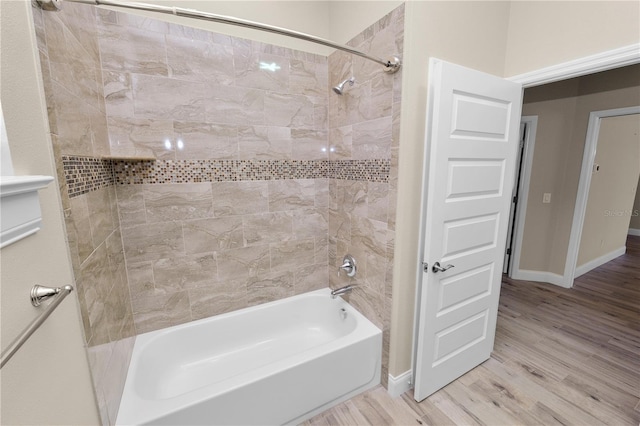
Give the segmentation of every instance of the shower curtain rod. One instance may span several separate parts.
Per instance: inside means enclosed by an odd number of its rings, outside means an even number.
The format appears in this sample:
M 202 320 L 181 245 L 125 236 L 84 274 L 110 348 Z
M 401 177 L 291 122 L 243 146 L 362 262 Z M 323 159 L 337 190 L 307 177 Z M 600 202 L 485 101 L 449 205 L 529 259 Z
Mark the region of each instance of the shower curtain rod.
M 385 72 L 392 73 L 398 71 L 401 65 L 399 57 L 393 56 L 386 60 L 370 55 L 348 46 L 333 42 L 329 40 L 300 32 L 247 20 L 190 9 L 155 5 L 143 3 L 125 2 L 114 0 L 64 0 L 70 2 L 87 4 L 97 6 L 101 5 L 154 12 L 190 18 L 210 21 L 253 29 L 284 35 L 341 50 L 361 57 L 383 65 Z M 34 0 L 43 10 L 56 11 L 61 10 L 62 0 Z

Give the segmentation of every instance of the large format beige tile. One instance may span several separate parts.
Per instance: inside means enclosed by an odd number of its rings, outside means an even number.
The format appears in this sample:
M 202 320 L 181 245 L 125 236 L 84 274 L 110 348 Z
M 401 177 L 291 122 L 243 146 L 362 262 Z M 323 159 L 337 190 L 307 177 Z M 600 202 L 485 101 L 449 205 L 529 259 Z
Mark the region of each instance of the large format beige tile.
M 239 159 L 244 160 L 276 160 L 280 159 L 285 160 L 291 159 L 292 147 L 291 129 L 287 127 L 259 126 L 242 126 L 238 128 L 238 143 Z
M 116 157 L 151 158 L 166 160 L 174 159 L 176 154 L 174 129 L 172 120 L 141 119 L 130 117 L 109 117 L 108 119 L 110 146 L 111 155 Z
M 185 289 L 214 285 L 218 281 L 217 272 L 217 264 L 213 253 L 206 253 L 180 257 L 166 258 L 155 261 L 152 266 L 154 279 L 155 289 L 168 293 Z
M 352 138 L 353 130 L 351 125 L 334 128 L 329 131 L 329 160 L 347 160 L 352 159 Z
M 56 128 L 60 150 L 61 154 L 93 156 L 93 148 L 90 105 L 84 102 L 72 94 L 59 84 L 53 81 L 51 83 L 52 100 L 54 105 L 52 113 Z
M 271 271 L 282 271 L 286 270 L 290 271 L 302 266 L 315 264 L 315 242 L 314 238 L 303 239 L 284 242 L 274 243 L 270 245 Z
M 270 271 L 270 266 L 269 245 L 255 246 L 222 251 L 217 253 L 218 269 L 218 277 L 221 282 L 238 279 L 246 279 L 250 277 L 259 277 Z
M 327 131 L 323 130 L 293 129 L 292 132 L 292 158 L 296 160 L 328 160 L 328 135 Z
M 101 60 L 104 69 L 119 71 L 127 71 L 133 73 L 168 76 L 167 53 L 164 35 L 131 27 L 104 24 L 100 28 L 99 41 Z
M 295 59 L 291 59 L 290 64 L 290 93 L 311 96 L 327 97 L 328 89 L 328 70 L 326 64 L 311 62 Z
M 183 238 L 182 227 L 179 223 L 169 222 L 157 223 L 140 225 L 129 228 L 123 234 L 123 243 L 127 262 L 136 262 L 166 258 L 184 255 L 184 242 Z
M 206 286 L 190 289 L 188 290 L 191 306 L 192 316 L 194 320 L 200 319 L 233 311 L 247 307 L 247 286 L 246 279 L 228 280 L 220 282 L 210 286 Z
M 389 184 L 380 182 L 368 182 L 367 193 L 367 217 L 378 221 L 386 223 L 388 219 L 389 201 Z
M 142 298 L 133 299 L 132 304 L 134 318 L 136 331 L 139 334 L 172 326 L 188 322 L 192 320 L 188 294 L 187 290 L 178 292 L 149 296 Z
M 153 271 L 153 262 L 150 261 L 146 262 L 141 262 L 135 263 L 128 260 L 127 267 L 128 283 L 132 300 L 138 298 L 143 298 L 155 294 L 155 285 Z
M 300 95 L 294 95 L 283 93 L 267 92 L 264 100 L 265 120 L 268 125 L 295 128 L 299 128 L 314 129 L 314 102 L 308 97 Z
M 235 71 L 235 83 L 239 86 L 281 92 L 289 92 L 289 59 L 284 57 L 260 52 L 242 47 L 233 47 L 233 60 Z
M 166 39 L 167 45 L 167 60 L 170 76 L 174 78 L 196 81 L 209 81 L 219 84 L 230 85 L 235 83 L 233 50 L 231 47 L 190 38 L 168 35 Z
M 205 104 L 205 117 L 207 122 L 226 124 L 245 125 L 249 124 L 254 125 L 265 125 L 265 92 L 262 90 L 233 86 L 217 85 L 215 86 L 210 86 L 207 94 L 207 98 Z
M 215 182 L 211 184 L 212 190 L 214 209 L 214 215 L 218 217 L 261 213 L 269 211 L 269 194 L 267 182 L 260 181 L 254 182 Z
M 139 74 L 132 74 L 132 86 L 134 101 L 134 112 L 137 118 L 145 118 L 158 120 L 167 119 L 193 121 L 205 121 L 205 106 L 212 91 L 204 82 L 195 82 L 156 76 L 151 76 Z
M 100 244 L 107 239 L 107 238 L 117 226 L 117 223 L 114 223 L 112 219 L 109 193 L 107 188 L 102 188 L 91 192 L 84 195 L 86 198 L 91 228 L 91 233 L 95 244 Z
M 283 211 L 310 208 L 314 207 L 315 201 L 315 182 L 311 179 L 297 179 L 293 180 L 279 180 L 269 181 L 268 185 L 269 193 L 269 211 L 273 212 L 278 211 Z
M 294 290 L 295 294 L 299 294 L 324 288 L 328 287 L 329 277 L 328 278 L 329 270 L 327 264 L 318 264 L 303 266 L 294 270 Z
M 276 212 L 274 213 L 266 213 L 254 215 L 247 215 L 243 216 L 244 237 L 245 246 L 261 245 L 294 239 L 293 226 L 293 218 L 291 212 Z
M 173 142 L 176 152 L 176 159 L 197 159 L 201 160 L 210 159 L 238 159 L 238 129 L 234 126 L 213 124 L 201 122 L 194 122 L 174 121 L 175 139 Z
M 111 119 L 116 116 L 133 118 L 134 112 L 133 95 L 131 79 L 131 74 L 127 72 L 123 72 L 107 70 L 102 70 L 103 88 L 106 112 Z
M 228 216 L 230 217 L 200 219 L 194 220 L 183 221 L 183 229 L 185 241 L 185 249 L 187 254 L 214 252 L 244 247 L 243 223 L 242 216 Z
M 51 76 L 52 80 L 59 84 L 75 96 L 99 110 L 103 95 L 102 90 L 101 70 L 93 64 L 89 64 L 81 61 L 69 61 L 64 58 L 59 58 L 66 61 L 62 62 L 51 60 L 49 63 Z
M 327 235 L 328 223 L 328 208 L 310 208 L 308 209 L 301 209 L 293 211 L 293 234 L 297 240 L 311 237 L 321 237 Z
M 264 274 L 258 277 L 250 277 L 247 283 L 247 302 L 248 306 L 252 306 L 273 301 L 292 296 L 294 295 L 293 278 L 293 273 L 289 271 L 280 271 L 278 272 L 272 272 Z
M 123 228 L 127 228 L 133 226 L 146 223 L 146 210 L 144 202 L 144 185 L 118 185 L 116 188 L 116 195 L 118 207 L 120 223 Z
M 144 191 L 144 199 L 146 210 L 147 223 L 189 220 L 213 217 L 213 202 L 211 184 L 207 183 L 190 183 L 188 184 L 178 184 L 146 185 Z
M 70 199 L 70 208 L 66 223 L 68 228 L 67 230 L 68 238 L 75 242 L 80 263 L 82 263 L 86 260 L 96 247 L 93 241 L 91 229 L 90 214 L 86 195 L 82 195 Z
M 390 116 L 378 119 L 364 122 L 353 125 L 352 153 L 353 159 L 383 159 L 390 158 L 391 154 L 392 130 L 392 121 Z

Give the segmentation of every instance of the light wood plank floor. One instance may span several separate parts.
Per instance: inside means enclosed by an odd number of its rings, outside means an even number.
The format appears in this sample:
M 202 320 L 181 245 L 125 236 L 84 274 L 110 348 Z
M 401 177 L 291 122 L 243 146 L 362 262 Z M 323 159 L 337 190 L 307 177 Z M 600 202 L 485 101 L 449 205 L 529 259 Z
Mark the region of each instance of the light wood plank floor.
M 627 243 L 627 254 L 578 278 L 572 290 L 546 284 L 512 280 L 507 278 L 503 279 L 494 353 L 489 360 L 420 403 L 415 402 L 411 391 L 398 398 L 392 399 L 381 386 L 337 406 L 307 421 L 304 425 L 532 425 L 639 425 L 640 419 L 640 237 L 630 237 Z

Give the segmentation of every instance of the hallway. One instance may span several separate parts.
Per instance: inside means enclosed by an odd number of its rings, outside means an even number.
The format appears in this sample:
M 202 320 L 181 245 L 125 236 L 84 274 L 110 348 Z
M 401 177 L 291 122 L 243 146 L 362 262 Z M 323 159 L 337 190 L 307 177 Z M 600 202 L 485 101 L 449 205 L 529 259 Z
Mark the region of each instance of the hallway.
M 503 279 L 494 351 L 490 359 L 420 403 L 415 402 L 411 391 L 393 400 L 381 386 L 328 410 L 303 424 L 308 425 L 427 425 L 464 424 L 509 425 L 515 424 L 616 425 L 637 425 L 640 421 L 640 236 L 628 236 L 626 254 L 578 278 L 571 290 L 547 284 Z

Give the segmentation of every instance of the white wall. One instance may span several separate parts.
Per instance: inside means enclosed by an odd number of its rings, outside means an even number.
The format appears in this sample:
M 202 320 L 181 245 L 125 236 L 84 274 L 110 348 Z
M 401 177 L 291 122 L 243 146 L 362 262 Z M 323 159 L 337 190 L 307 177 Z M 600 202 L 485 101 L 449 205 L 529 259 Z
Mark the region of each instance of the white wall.
M 71 293 L 42 326 L 0 372 L 0 424 L 7 425 L 33 424 L 83 424 L 98 424 L 99 420 L 82 333 L 78 301 L 75 293 Z M 37 51 L 29 2 L 2 0 L 0 4 L 1 45 L 0 50 L 0 93 L 10 146 L 16 175 L 33 174 L 56 176 L 48 131 L 47 118 L 36 55 Z M 33 285 L 62 286 L 72 282 L 72 272 L 64 235 L 61 202 L 57 185 L 54 181 L 45 189 L 40 191 L 43 227 L 38 233 L 2 249 L 0 256 L 0 309 L 2 350 L 44 309 L 32 307 L 29 301 L 29 291 Z

